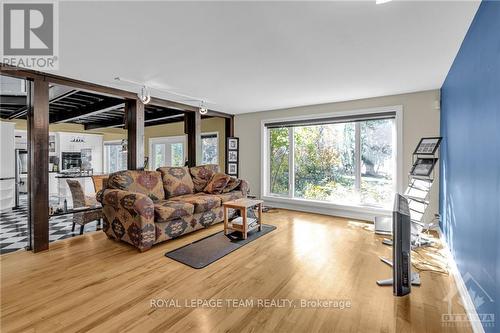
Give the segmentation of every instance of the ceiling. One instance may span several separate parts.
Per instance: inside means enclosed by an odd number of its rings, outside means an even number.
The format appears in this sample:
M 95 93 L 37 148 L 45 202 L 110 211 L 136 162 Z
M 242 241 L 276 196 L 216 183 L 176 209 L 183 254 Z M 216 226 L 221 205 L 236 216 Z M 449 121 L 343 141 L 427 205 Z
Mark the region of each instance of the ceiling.
M 479 5 L 478 1 L 437 2 L 427 1 L 412 2 L 396 1 L 376 6 L 375 1 L 325 2 L 157 2 L 79 2 L 67 1 L 59 4 L 60 28 L 60 69 L 56 74 L 128 90 L 136 90 L 134 86 L 113 80 L 117 76 L 205 100 L 211 109 L 234 114 L 387 95 L 440 88 Z M 194 105 L 198 102 L 157 90 L 152 90 L 154 96 Z

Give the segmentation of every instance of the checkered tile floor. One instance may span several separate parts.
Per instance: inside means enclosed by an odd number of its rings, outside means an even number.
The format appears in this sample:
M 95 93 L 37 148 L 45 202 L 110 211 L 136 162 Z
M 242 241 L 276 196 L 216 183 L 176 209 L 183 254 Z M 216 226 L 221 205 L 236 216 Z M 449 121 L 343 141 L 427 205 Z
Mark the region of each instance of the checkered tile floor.
M 27 213 L 28 215 L 26 195 L 20 198 L 20 207 L 17 209 L 11 209 L 0 211 L 0 254 L 3 254 L 23 249 L 27 246 L 28 236 Z M 72 215 L 66 215 L 49 218 L 49 241 L 51 242 L 79 235 L 80 226 L 76 225 L 74 233 L 71 231 L 72 225 Z M 97 222 L 91 222 L 84 227 L 85 233 L 102 229 L 97 226 Z

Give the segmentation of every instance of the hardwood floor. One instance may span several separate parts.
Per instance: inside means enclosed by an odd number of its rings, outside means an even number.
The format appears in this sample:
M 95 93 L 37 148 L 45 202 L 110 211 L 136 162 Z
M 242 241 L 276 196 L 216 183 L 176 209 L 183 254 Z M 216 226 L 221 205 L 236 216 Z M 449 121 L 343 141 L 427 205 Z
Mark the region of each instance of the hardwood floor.
M 204 269 L 196 270 L 164 257 L 163 253 L 223 229 L 223 223 L 160 245 L 142 254 L 126 244 L 109 241 L 102 232 L 92 233 L 51 244 L 50 251 L 36 254 L 21 252 L 1 256 L 1 332 L 8 332 L 199 332 L 279 332 L 471 332 L 469 327 L 444 327 L 441 322 L 441 315 L 449 312 L 445 296 L 456 287 L 451 276 L 430 272 L 421 272 L 422 287 L 412 289 L 411 295 L 400 298 L 393 297 L 391 287 L 378 287 L 374 281 L 391 276 L 390 268 L 379 261 L 378 255 L 391 256 L 391 249 L 379 242 L 381 238 L 362 228 L 354 226 L 346 219 L 282 210 L 264 214 L 264 223 L 276 225 L 276 230 L 230 254 Z M 300 308 L 300 299 L 342 299 L 351 301 L 351 308 Z M 292 299 L 297 307 L 269 308 L 257 307 L 257 299 Z M 224 304 L 223 308 L 186 307 L 184 301 L 192 299 L 220 299 Z M 151 307 L 151 299 L 176 299 L 181 304 L 179 308 Z M 246 299 L 255 301 L 253 307 L 229 307 L 224 303 L 230 299 Z M 456 296 L 452 303 L 452 313 L 465 313 Z

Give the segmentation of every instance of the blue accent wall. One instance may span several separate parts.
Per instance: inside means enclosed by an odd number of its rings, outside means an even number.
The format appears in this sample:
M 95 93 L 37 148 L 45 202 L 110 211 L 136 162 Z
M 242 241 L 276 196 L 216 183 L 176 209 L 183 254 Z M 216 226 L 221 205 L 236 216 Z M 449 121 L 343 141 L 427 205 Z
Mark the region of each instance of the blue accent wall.
M 441 151 L 440 212 L 442 217 L 441 227 L 470 295 L 475 301 L 478 314 L 495 313 L 495 327 L 483 320 L 483 326 L 486 332 L 500 332 L 500 133 L 500 1 L 483 1 L 480 6 L 441 89 L 441 133 L 443 140 Z

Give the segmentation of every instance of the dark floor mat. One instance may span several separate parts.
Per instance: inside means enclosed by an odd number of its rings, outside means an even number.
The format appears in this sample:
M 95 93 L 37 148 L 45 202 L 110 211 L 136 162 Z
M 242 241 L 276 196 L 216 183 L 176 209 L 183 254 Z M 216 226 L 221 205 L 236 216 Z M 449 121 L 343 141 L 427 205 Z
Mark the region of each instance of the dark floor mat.
M 276 227 L 274 226 L 263 224 L 261 231 L 255 230 L 249 233 L 246 241 L 240 238 L 241 233 L 237 232 L 234 232 L 226 236 L 223 231 L 211 235 L 179 248 L 166 253 L 165 256 L 189 266 L 198 269 L 203 268 L 212 263 L 243 246 L 251 242 L 276 229 Z

